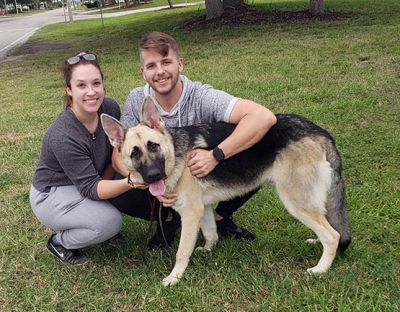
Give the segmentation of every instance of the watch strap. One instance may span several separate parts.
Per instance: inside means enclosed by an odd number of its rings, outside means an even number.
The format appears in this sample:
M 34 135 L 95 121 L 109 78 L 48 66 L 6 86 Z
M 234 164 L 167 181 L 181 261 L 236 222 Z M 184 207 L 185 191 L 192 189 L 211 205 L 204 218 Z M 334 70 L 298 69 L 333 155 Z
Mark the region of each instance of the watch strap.
M 219 162 L 223 161 L 225 159 L 225 155 L 222 149 L 217 146 L 217 147 L 214 148 L 212 152 L 213 152 L 213 155 L 215 159 Z

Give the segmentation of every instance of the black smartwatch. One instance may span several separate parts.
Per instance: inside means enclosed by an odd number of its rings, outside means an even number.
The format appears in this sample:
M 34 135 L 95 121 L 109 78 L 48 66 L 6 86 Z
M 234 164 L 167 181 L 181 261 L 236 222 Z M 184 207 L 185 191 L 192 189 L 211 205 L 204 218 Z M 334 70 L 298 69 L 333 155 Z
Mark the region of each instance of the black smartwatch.
M 218 147 L 215 147 L 212 152 L 213 152 L 213 155 L 215 159 L 219 162 L 223 161 L 225 159 L 225 155 L 222 149 Z

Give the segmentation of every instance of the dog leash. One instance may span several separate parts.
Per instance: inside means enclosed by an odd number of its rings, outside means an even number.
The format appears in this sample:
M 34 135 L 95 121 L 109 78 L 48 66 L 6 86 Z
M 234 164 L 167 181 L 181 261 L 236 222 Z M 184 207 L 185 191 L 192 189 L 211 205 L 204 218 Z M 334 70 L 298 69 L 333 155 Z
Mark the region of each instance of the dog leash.
M 168 243 L 165 235 L 162 217 L 162 209 L 163 207 L 161 201 L 159 207 L 158 220 L 161 231 L 162 236 L 165 244 L 168 246 Z
M 159 220 L 159 224 L 164 242 L 167 247 L 167 250 L 165 250 L 168 254 L 170 258 L 171 263 L 171 267 L 173 267 L 175 262 L 175 255 L 169 247 L 168 244 L 163 227 L 164 223 L 162 219 L 162 211 L 163 207 L 161 202 L 160 201 L 159 210 L 159 215 L 158 213 Z M 174 217 L 172 214 L 172 218 Z M 169 222 L 173 222 L 172 220 Z
M 148 244 L 150 240 L 151 236 L 151 234 L 153 231 L 154 211 L 156 202 L 156 198 L 152 199 L 154 200 L 152 202 L 150 196 L 149 192 L 147 192 L 148 199 L 150 206 L 150 220 L 149 225 L 146 236 L 147 238 L 145 241 L 145 243 L 142 249 L 142 260 L 145 262 L 147 258 L 148 248 Z
M 150 221 L 146 236 L 147 238 L 142 250 L 142 257 L 144 262 L 145 262 L 147 258 L 148 248 L 148 243 L 150 242 L 152 231 L 153 233 L 153 224 L 155 220 L 154 215 L 156 203 L 156 198 L 154 198 L 152 202 L 150 195 L 150 194 L 151 193 L 147 192 L 148 200 L 151 208 L 150 215 Z M 163 207 L 161 202 L 159 202 L 159 206 L 158 221 L 161 231 L 162 237 L 164 241 L 164 242 L 168 247 L 168 243 L 165 235 L 162 217 L 162 211 Z M 168 251 L 170 255 L 171 259 L 171 263 L 175 263 L 174 262 L 173 254 L 169 251 Z

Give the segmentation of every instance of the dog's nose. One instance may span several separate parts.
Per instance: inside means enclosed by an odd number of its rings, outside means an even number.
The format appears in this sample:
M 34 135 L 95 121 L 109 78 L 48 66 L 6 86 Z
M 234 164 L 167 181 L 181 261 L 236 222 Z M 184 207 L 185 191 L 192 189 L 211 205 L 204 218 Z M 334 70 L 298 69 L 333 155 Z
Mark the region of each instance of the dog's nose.
M 149 180 L 145 182 L 150 183 L 161 180 L 163 177 L 164 179 L 164 175 L 158 168 L 154 167 L 149 169 L 147 173 L 147 180 Z

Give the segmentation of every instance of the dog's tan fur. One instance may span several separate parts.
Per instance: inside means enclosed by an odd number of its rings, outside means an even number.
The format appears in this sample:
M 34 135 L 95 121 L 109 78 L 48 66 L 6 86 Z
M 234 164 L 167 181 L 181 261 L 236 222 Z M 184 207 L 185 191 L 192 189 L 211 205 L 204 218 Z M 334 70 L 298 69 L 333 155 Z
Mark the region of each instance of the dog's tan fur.
M 274 186 L 281 200 L 288 212 L 314 231 L 318 238 L 306 241 L 310 243 L 321 242 L 323 246 L 323 253 L 317 265 L 307 270 L 312 273 L 323 273 L 329 269 L 335 257 L 341 235 L 332 226 L 328 221 L 326 208 L 327 196 L 333 192 L 333 178 L 335 174 L 330 163 L 327 159 L 326 145 L 332 144 L 326 136 L 311 133 L 300 140 L 291 143 L 280 150 L 272 164 L 265 167 L 260 167 L 260 173 L 250 181 L 229 185 L 223 185 L 214 178 L 198 179 L 192 176 L 186 165 L 188 155 L 177 158 L 172 136 L 164 127 L 159 115 L 149 117 L 144 113 L 144 124 L 128 129 L 109 117 L 102 116 L 103 126 L 113 145 L 121 149 L 123 161 L 128 170 L 140 181 L 145 182 L 143 177 L 134 167 L 135 162 L 131 156 L 132 150 L 137 147 L 146 152 L 146 145 L 149 141 L 157 143 L 161 147 L 160 154 L 164 156 L 167 191 L 178 193 L 178 199 L 172 208 L 181 215 L 182 227 L 181 236 L 173 270 L 163 281 L 164 286 L 170 286 L 176 284 L 188 265 L 190 257 L 194 249 L 200 227 L 205 239 L 205 245 L 197 249 L 209 251 L 216 243 L 218 239 L 212 206 L 213 204 L 245 194 L 263 184 L 270 184 Z M 206 147 L 205 139 L 199 138 L 193 142 L 191 148 Z M 150 156 L 145 153 L 141 161 L 145 162 L 151 161 Z M 121 131 L 116 143 L 112 132 Z M 158 119 L 156 123 L 147 120 Z M 346 219 L 342 222 L 348 227 Z

